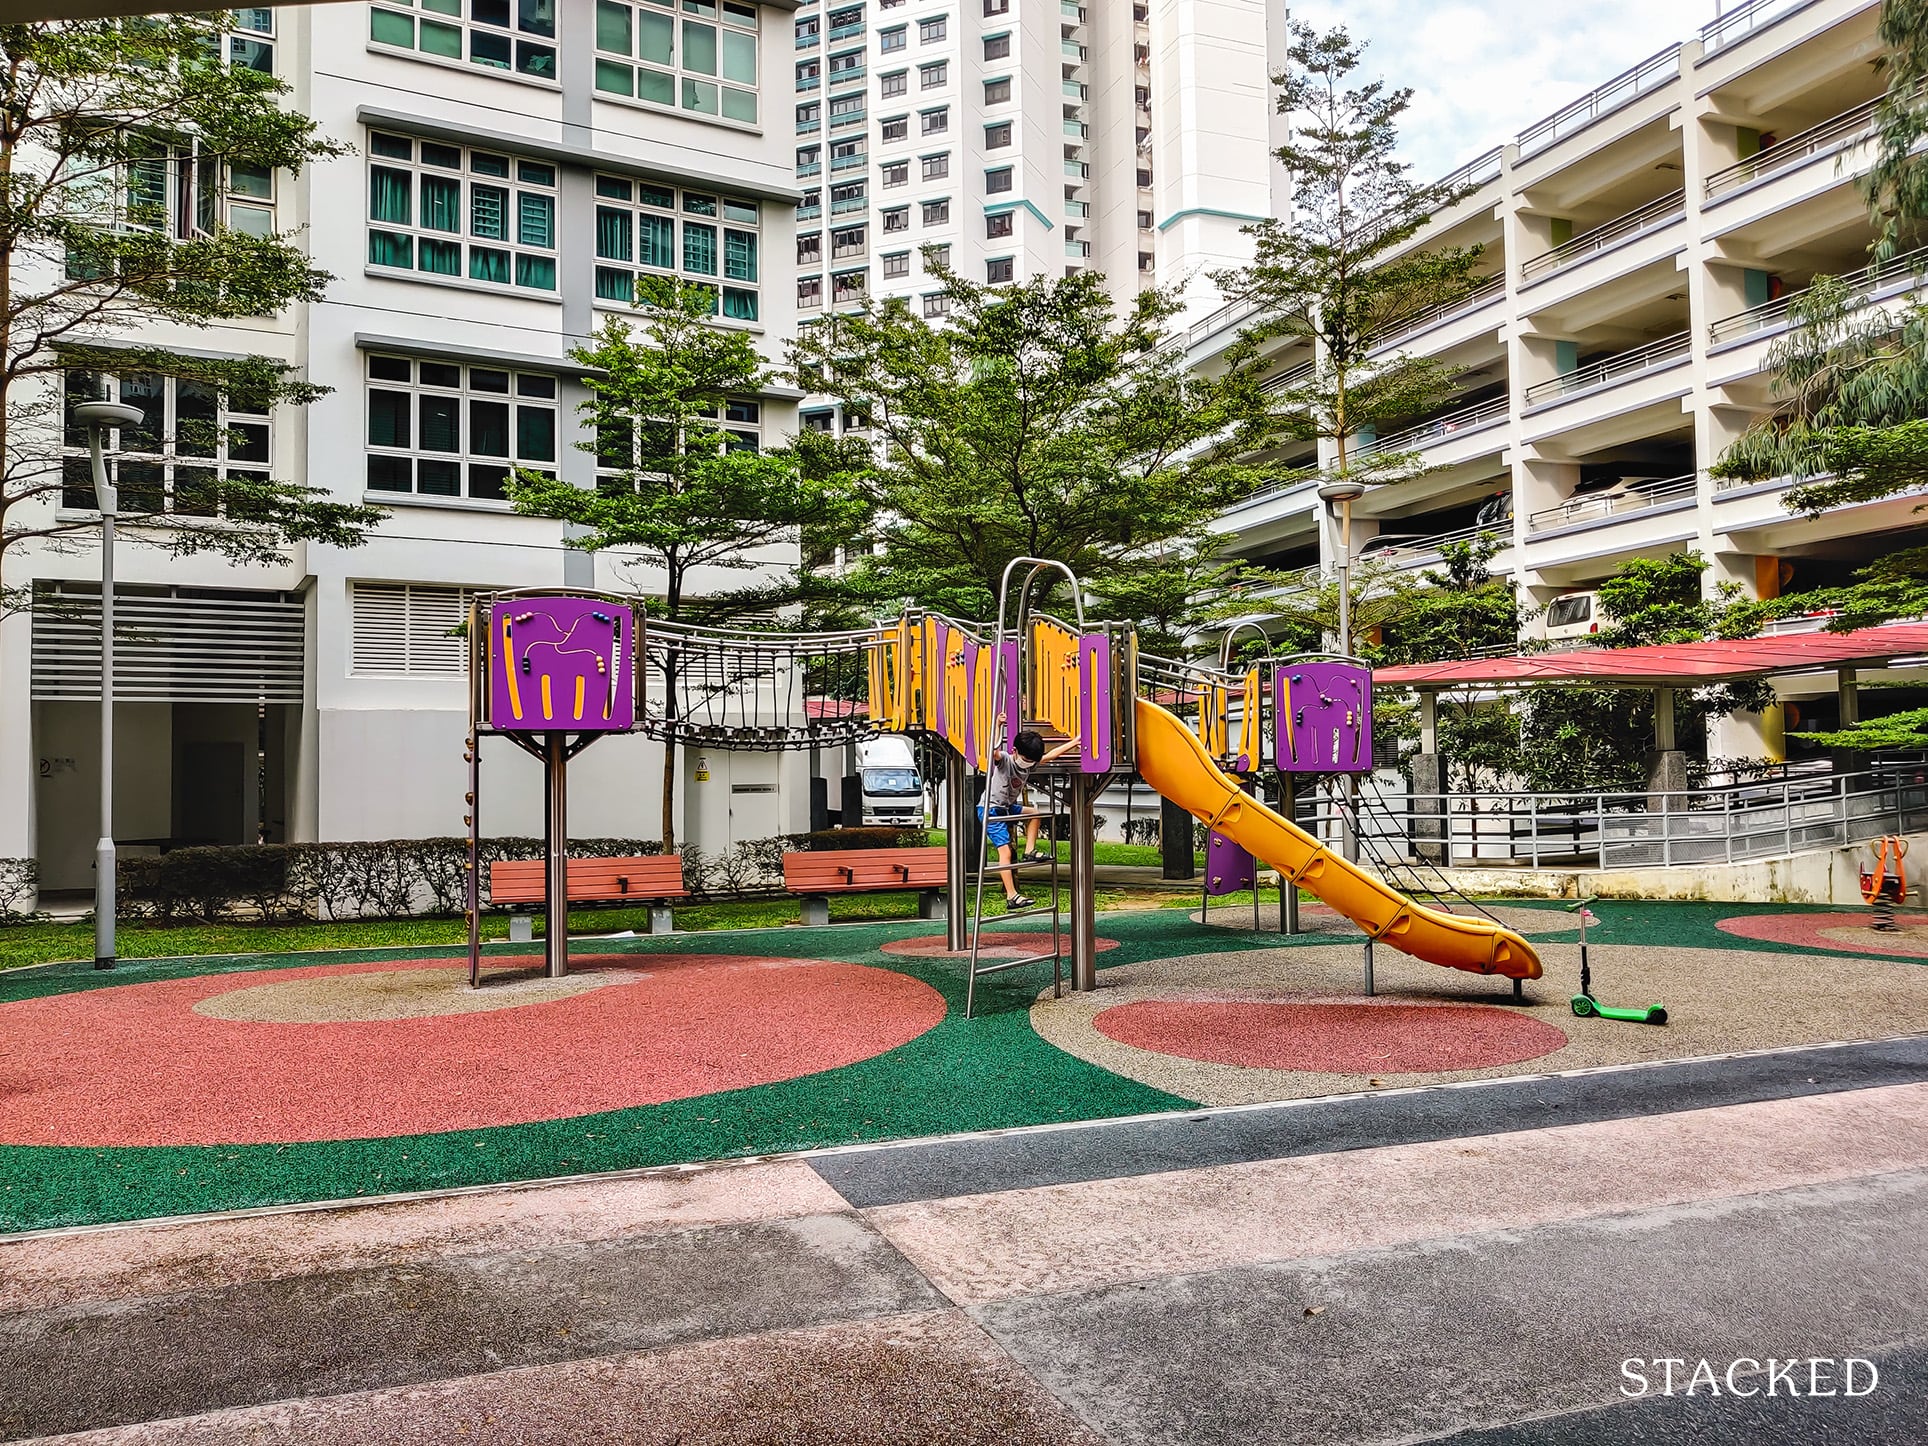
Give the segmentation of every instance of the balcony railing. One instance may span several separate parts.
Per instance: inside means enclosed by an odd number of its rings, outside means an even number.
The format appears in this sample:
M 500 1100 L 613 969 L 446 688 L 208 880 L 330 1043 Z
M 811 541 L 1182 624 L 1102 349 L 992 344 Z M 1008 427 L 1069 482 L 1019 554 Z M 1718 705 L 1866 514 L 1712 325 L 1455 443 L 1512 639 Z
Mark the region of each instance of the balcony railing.
M 1527 388 L 1523 400 L 1530 405 L 1625 380 L 1639 374 L 1666 366 L 1687 356 L 1691 348 L 1691 332 L 1684 331 L 1639 348 L 1609 357 Z
M 852 23 L 833 26 L 828 30 L 829 37 L 832 41 L 855 37 L 862 37 L 865 33 L 865 24 L 861 21 Z
M 828 79 L 831 86 L 838 86 L 863 82 L 867 73 L 865 67 L 861 66 L 830 71 Z
M 852 125 L 863 124 L 866 119 L 866 112 L 860 109 L 856 111 L 834 115 L 830 118 L 829 124 L 832 129 L 845 128 Z
M 1676 43 L 1610 80 L 1583 97 L 1520 133 L 1517 141 L 1520 157 L 1530 156 L 1583 129 L 1598 119 L 1667 82 L 1678 74 L 1678 54 L 1681 47 Z
M 842 171 L 867 167 L 867 154 L 856 155 L 833 157 L 831 161 L 831 167 L 833 171 Z
M 855 197 L 831 201 L 831 211 L 833 215 L 842 214 L 847 214 L 866 210 L 869 204 L 868 197 Z
M 1805 4 L 1808 0 L 1752 0 L 1723 14 L 1701 28 L 1703 58 L 1739 41 L 1749 34 Z
M 1369 344 L 1369 351 L 1379 351 L 1449 320 L 1481 309 L 1503 296 L 1505 288 L 1504 277 L 1495 277 L 1462 296 L 1418 312 L 1372 338 Z
M 821 36 L 817 34 L 804 35 L 800 34 L 796 36 L 796 48 L 800 50 L 817 46 L 821 41 Z
M 1539 256 L 1528 259 L 1522 265 L 1522 278 L 1529 281 L 1539 279 L 1645 232 L 1660 229 L 1685 218 L 1684 191 L 1675 191 L 1633 211 L 1595 227 Z
M 1503 161 L 1503 147 L 1496 147 L 1440 179 L 1435 185 L 1440 189 L 1454 190 L 1467 186 L 1478 186 L 1497 178 L 1501 174 Z
M 1419 450 L 1435 442 L 1446 440 L 1490 425 L 1505 418 L 1509 410 L 1509 400 L 1501 397 L 1393 433 L 1365 444 L 1373 454 L 1387 454 Z
M 1718 344 L 1773 327 L 1784 319 L 1791 306 L 1807 293 L 1808 288 L 1801 288 L 1749 309 L 1712 322 L 1709 326 L 1709 343 Z M 1893 283 L 1928 275 L 1928 246 L 1898 256 L 1885 263 L 1864 268 L 1842 278 L 1849 287 L 1859 292 L 1873 292 Z
M 1592 520 L 1638 514 L 1679 500 L 1692 498 L 1696 493 L 1698 482 L 1697 474 L 1691 474 L 1640 485 L 1626 490 L 1574 497 L 1554 507 L 1535 511 L 1529 517 L 1529 532 L 1537 533 Z
M 819 89 L 821 85 L 821 76 L 798 76 L 795 83 L 795 91 L 800 94 Z
M 1302 384 L 1312 376 L 1314 365 L 1308 361 L 1260 382 L 1261 391 L 1271 391 L 1294 388 Z
M 821 174 L 822 168 L 821 161 L 798 162 L 795 173 L 798 178 L 805 178 Z
M 1798 164 L 1814 156 L 1844 147 L 1872 130 L 1872 117 L 1879 100 L 1870 100 L 1707 177 L 1704 194 L 1711 199 Z

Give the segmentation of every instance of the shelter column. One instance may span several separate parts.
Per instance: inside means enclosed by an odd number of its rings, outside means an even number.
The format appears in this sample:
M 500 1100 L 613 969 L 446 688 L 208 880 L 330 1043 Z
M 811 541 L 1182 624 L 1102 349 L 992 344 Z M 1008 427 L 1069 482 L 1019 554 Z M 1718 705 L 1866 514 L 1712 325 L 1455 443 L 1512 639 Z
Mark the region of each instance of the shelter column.
M 1647 780 L 1650 793 L 1661 796 L 1650 800 L 1649 808 L 1669 806 L 1665 794 L 1684 792 L 1688 785 L 1685 752 L 1678 747 L 1675 724 L 1675 689 L 1668 687 L 1654 689 L 1655 721 L 1655 749 L 1648 759 Z
M 1438 751 L 1437 732 L 1437 691 L 1422 688 L 1418 694 L 1420 745 L 1412 765 L 1412 828 L 1415 850 L 1420 857 L 1436 863 L 1445 862 L 1445 820 L 1448 815 L 1446 792 L 1446 771 Z

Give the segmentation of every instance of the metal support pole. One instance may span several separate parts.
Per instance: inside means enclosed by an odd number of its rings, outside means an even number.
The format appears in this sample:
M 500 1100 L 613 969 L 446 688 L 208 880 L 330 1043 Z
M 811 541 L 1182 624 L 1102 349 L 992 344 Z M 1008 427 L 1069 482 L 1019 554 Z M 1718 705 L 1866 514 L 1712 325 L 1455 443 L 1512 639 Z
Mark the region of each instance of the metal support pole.
M 1351 497 L 1342 497 L 1341 501 L 1342 531 L 1338 573 L 1339 579 L 1338 615 L 1339 631 L 1338 649 L 1340 653 L 1349 657 L 1352 653 L 1350 592 L 1349 588 L 1351 548 L 1350 539 L 1350 521 Z M 1346 773 L 1342 782 L 1347 806 L 1342 821 L 1342 855 L 1349 862 L 1358 862 L 1361 854 L 1356 822 L 1358 786 L 1356 774 Z
M 1365 941 L 1364 954 L 1364 992 L 1367 997 L 1375 996 L 1374 963 L 1374 940 L 1370 937 Z
M 113 828 L 115 653 L 114 513 L 116 500 L 106 482 L 99 427 L 91 431 L 93 468 L 101 515 L 102 552 L 100 770 L 100 832 L 96 847 L 95 968 L 103 971 L 116 967 L 116 898 L 117 862 Z
M 568 970 L 567 797 L 567 735 L 553 732 L 545 735 L 545 880 L 546 916 L 545 961 L 548 978 L 565 978 Z
M 481 952 L 480 897 L 479 801 L 480 781 L 479 747 L 480 728 L 472 716 L 465 751 L 468 775 L 467 806 L 467 840 L 465 901 L 467 910 L 467 938 L 470 986 L 479 984 Z
M 1282 935 L 1291 936 L 1301 933 L 1300 904 L 1297 885 L 1282 868 L 1280 874 L 1280 928 Z M 1287 820 L 1295 823 L 1295 781 L 1290 773 L 1281 773 L 1281 811 Z
M 1096 987 L 1095 882 L 1094 779 L 1081 772 L 1070 775 L 1069 798 L 1071 845 L 1071 979 L 1073 990 L 1090 990 Z
M 945 803 L 947 908 L 946 913 L 946 948 L 953 953 L 970 947 L 968 913 L 971 846 L 974 838 L 969 779 L 963 755 L 953 750 L 946 750 Z

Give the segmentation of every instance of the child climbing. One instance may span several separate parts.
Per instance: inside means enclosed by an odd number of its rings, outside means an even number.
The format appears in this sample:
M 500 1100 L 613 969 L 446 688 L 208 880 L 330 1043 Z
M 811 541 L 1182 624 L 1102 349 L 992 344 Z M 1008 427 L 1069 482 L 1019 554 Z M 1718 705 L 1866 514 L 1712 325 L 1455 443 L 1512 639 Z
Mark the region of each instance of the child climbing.
M 1017 890 L 1012 831 L 1008 820 L 1024 812 L 1023 800 L 1031 770 L 1042 763 L 1050 763 L 1077 750 L 1080 740 L 1075 737 L 1047 751 L 1039 733 L 1025 729 L 1012 740 L 1010 748 L 994 747 L 980 817 L 984 820 L 986 843 L 996 848 L 1008 910 L 1031 908 L 1034 902 Z M 1050 857 L 1039 853 L 1037 846 L 1040 818 L 1028 819 L 1025 831 L 1028 862 Z

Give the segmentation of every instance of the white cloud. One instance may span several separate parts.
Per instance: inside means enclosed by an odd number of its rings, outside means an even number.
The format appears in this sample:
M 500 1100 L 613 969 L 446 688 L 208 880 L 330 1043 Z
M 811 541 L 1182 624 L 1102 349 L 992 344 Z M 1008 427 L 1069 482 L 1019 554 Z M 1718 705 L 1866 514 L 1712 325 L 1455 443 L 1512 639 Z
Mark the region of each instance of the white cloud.
M 1421 179 L 1446 174 L 1672 43 L 1687 39 L 1714 16 L 1714 0 L 1620 0 L 1611 6 L 1588 0 L 1346 0 L 1289 0 L 1290 16 L 1321 31 L 1342 23 L 1356 41 L 1368 42 L 1359 76 L 1414 89 L 1413 103 L 1401 120 L 1401 152 Z

